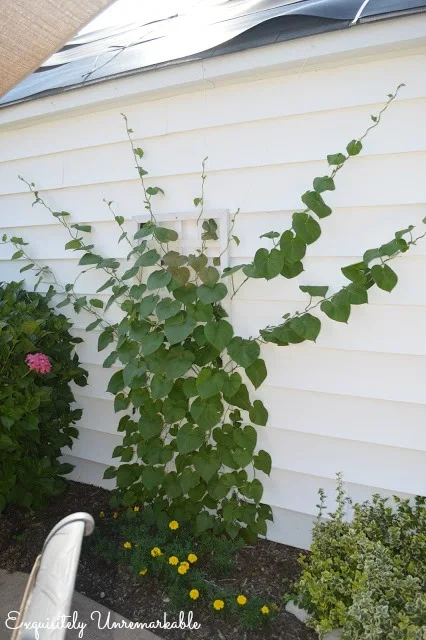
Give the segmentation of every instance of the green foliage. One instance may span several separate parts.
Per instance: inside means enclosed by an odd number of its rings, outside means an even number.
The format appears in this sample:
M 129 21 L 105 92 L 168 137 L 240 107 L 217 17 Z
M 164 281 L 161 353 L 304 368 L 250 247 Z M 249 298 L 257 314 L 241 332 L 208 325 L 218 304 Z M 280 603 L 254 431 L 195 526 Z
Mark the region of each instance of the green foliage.
M 321 636 L 335 628 L 344 628 L 343 640 L 423 640 L 426 633 L 426 497 L 417 497 L 413 503 L 394 497 L 392 501 L 375 494 L 371 502 L 353 504 L 344 492 L 340 475 L 338 475 L 337 510 L 325 521 L 318 519 L 313 531 L 313 542 L 310 555 L 301 557 L 302 575 L 295 589 L 294 600 L 311 614 L 310 624 Z M 345 521 L 345 511 L 349 504 L 353 510 L 352 522 Z M 320 515 L 325 511 L 324 494 L 321 492 Z
M 72 381 L 81 386 L 85 386 L 87 373 L 81 368 L 73 347 L 79 340 L 68 333 L 71 325 L 65 316 L 55 314 L 48 306 L 52 291 L 46 296 L 25 291 L 19 282 L 0 285 L 0 512 L 9 502 L 32 510 L 46 505 L 49 496 L 59 494 L 66 486 L 62 476 L 72 470 L 72 465 L 62 464 L 58 460 L 63 447 L 72 445 L 79 432 L 73 425 L 81 416 L 81 410 L 72 408 L 74 397 L 70 387 Z M 25 361 L 26 355 L 40 352 L 48 356 L 52 369 L 49 373 L 41 374 L 30 370 Z
M 208 608 L 214 616 L 231 616 L 235 623 L 247 629 L 265 625 L 274 615 L 277 607 L 266 598 L 246 590 L 245 585 L 232 582 L 232 588 L 226 586 L 231 570 L 235 572 L 236 556 L 243 545 L 242 539 L 231 540 L 228 536 L 205 531 L 196 537 L 188 527 L 181 526 L 178 522 L 172 523 L 177 529 L 171 529 L 167 519 L 161 519 L 154 508 L 140 509 L 136 508 L 123 510 L 116 519 L 102 512 L 102 517 L 93 536 L 87 543 L 109 563 L 120 563 L 126 567 L 148 587 L 154 577 L 159 582 L 169 599 L 168 607 L 173 611 L 195 611 Z M 212 604 L 217 600 L 223 600 L 224 608 L 216 611 Z M 239 604 L 236 599 L 240 595 L 245 595 L 244 604 Z M 264 606 L 269 607 L 266 615 L 261 611 Z

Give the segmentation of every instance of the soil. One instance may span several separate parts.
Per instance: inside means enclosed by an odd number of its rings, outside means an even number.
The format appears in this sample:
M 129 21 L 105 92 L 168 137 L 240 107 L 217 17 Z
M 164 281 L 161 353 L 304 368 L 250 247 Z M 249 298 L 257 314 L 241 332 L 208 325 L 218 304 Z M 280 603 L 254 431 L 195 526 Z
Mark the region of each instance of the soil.
M 219 619 L 217 613 L 198 609 L 194 618 L 201 626 L 200 630 L 182 631 L 177 630 L 169 631 L 161 630 L 160 636 L 172 640 L 301 640 L 316 640 L 317 636 L 296 618 L 286 612 L 279 600 L 299 574 L 297 559 L 302 550 L 262 539 L 254 546 L 246 546 L 237 554 L 234 578 L 241 584 L 252 585 L 251 589 L 263 594 L 280 606 L 278 613 L 270 624 L 255 630 L 244 630 L 225 618 Z M 101 488 L 70 481 L 68 491 L 58 498 L 52 500 L 48 508 L 34 515 L 26 516 L 18 509 L 9 507 L 0 517 L 0 568 L 10 571 L 20 571 L 29 573 L 49 531 L 62 517 L 78 511 L 86 511 L 95 515 L 108 506 L 109 492 Z M 76 585 L 76 590 L 132 621 L 146 621 L 162 619 L 167 608 L 167 599 L 161 585 L 151 579 L 147 591 L 147 582 L 142 582 L 122 567 L 109 564 L 101 557 L 93 554 L 93 550 L 83 544 Z M 175 619 L 176 615 L 169 612 L 168 620 Z

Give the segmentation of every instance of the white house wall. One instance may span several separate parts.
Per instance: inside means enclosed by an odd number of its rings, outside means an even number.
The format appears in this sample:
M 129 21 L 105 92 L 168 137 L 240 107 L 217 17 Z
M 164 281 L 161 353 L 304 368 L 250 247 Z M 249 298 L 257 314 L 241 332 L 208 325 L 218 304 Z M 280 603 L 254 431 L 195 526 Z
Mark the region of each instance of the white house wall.
M 304 273 L 295 280 L 249 281 L 232 303 L 232 319 L 236 332 L 246 337 L 306 303 L 299 284 L 329 284 L 334 291 L 345 282 L 339 267 L 357 260 L 365 250 L 391 239 L 395 231 L 426 217 L 426 126 L 426 54 L 415 38 L 411 50 L 388 50 L 371 57 L 315 66 L 298 72 L 278 71 L 253 80 L 247 71 L 224 84 L 212 82 L 187 92 L 178 86 L 183 67 L 176 67 L 176 95 L 127 98 L 121 105 L 84 106 L 84 90 L 80 90 L 80 112 L 48 113 L 50 101 L 60 104 L 62 96 L 10 108 L 1 113 L 3 128 L 0 150 L 0 230 L 25 237 L 30 254 L 53 269 L 61 283 L 72 281 L 78 273 L 78 254 L 64 251 L 67 233 L 42 207 L 31 207 L 32 199 L 17 174 L 35 182 L 52 208 L 70 211 L 74 221 L 95 224 L 94 239 L 104 254 L 124 257 L 126 247 L 116 244 L 116 228 L 102 199 L 114 200 L 116 211 L 134 228 L 133 216 L 143 212 L 142 198 L 120 111 L 125 111 L 138 143 L 145 151 L 144 163 L 150 171 L 147 183 L 163 187 L 167 196 L 154 199 L 157 212 L 183 212 L 191 209 L 193 198 L 199 195 L 201 160 L 208 155 L 205 209 L 240 209 L 235 231 L 242 243 L 231 248 L 231 265 L 250 260 L 258 247 L 269 245 L 258 237 L 264 232 L 289 228 L 293 210 L 301 207 L 300 195 L 310 187 L 313 177 L 327 173 L 326 154 L 342 151 L 349 140 L 360 136 L 388 94 L 401 82 L 407 84 L 378 127 L 369 137 L 360 156 L 352 159 L 336 177 L 336 192 L 326 194 L 334 214 L 321 222 L 323 236 L 308 249 Z M 259 429 L 259 443 L 273 454 L 272 477 L 265 480 L 265 500 L 273 504 L 276 520 L 269 533 L 270 538 L 298 546 L 308 546 L 319 486 L 332 495 L 335 473 L 341 470 L 354 499 L 365 499 L 372 493 L 426 494 L 426 240 L 394 263 L 400 282 L 391 294 L 373 289 L 368 306 L 353 307 L 348 326 L 324 319 L 319 341 L 281 349 L 269 344 L 263 351 L 270 375 L 255 395 L 264 401 L 270 413 L 269 426 Z M 75 322 L 75 333 L 86 338 L 78 352 L 90 374 L 90 385 L 76 390 L 77 404 L 84 409 L 79 439 L 66 457 L 77 466 L 72 477 L 94 484 L 113 486 L 101 477 L 115 445 L 120 443 L 112 396 L 106 392 L 107 381 L 115 369 L 102 369 L 105 354 L 96 352 L 97 333 L 84 334 L 88 319 L 82 314 L 76 316 L 65 308 Z M 26 263 L 10 261 L 11 249 L 0 246 L 0 280 L 20 279 L 19 269 Z M 92 295 L 106 278 L 94 272 L 78 280 L 77 292 Z M 332 50 L 343 34 L 319 36 Z M 236 62 L 232 56 L 222 58 L 222 74 Z M 318 41 L 311 37 L 304 40 L 307 52 Z M 282 44 L 279 51 L 284 55 L 295 43 Z M 87 88 L 92 98 L 105 87 Z M 130 79 L 142 85 L 150 74 Z M 105 85 L 119 88 L 129 78 Z M 40 104 L 47 107 L 40 123 Z M 35 281 L 25 272 L 27 287 Z M 373 24 L 364 31 L 374 36 Z M 31 119 L 31 104 L 38 118 Z M 71 91 L 63 101 L 74 99 Z M 264 59 L 266 48 L 257 53 Z

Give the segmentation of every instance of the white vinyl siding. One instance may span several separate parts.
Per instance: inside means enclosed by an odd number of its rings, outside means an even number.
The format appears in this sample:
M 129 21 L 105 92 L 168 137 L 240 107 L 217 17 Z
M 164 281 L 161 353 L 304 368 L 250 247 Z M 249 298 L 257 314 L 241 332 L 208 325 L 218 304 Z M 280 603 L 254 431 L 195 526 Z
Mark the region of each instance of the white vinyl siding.
M 124 216 L 129 229 L 137 229 L 132 217 L 144 212 L 139 184 L 120 111 L 125 113 L 145 156 L 148 184 L 161 186 L 167 195 L 153 199 L 158 213 L 190 212 L 193 198 L 199 195 L 201 162 L 207 155 L 206 210 L 240 209 L 235 231 L 242 243 L 231 248 L 231 265 L 251 260 L 256 248 L 269 244 L 258 236 L 272 229 L 282 231 L 290 226 L 292 212 L 301 207 L 300 195 L 310 187 L 313 177 L 327 173 L 326 154 L 343 151 L 348 141 L 361 135 L 387 94 L 403 81 L 406 86 L 367 141 L 360 157 L 352 158 L 336 177 L 336 192 L 325 194 L 334 214 L 321 221 L 322 237 L 308 248 L 304 272 L 296 279 L 250 280 L 233 300 L 231 314 L 236 333 L 247 337 L 307 303 L 299 284 L 328 284 L 334 291 L 345 282 L 339 267 L 357 260 L 365 250 L 391 239 L 395 231 L 426 217 L 426 127 L 426 57 L 423 38 L 413 36 L 411 48 L 380 50 L 372 55 L 309 64 L 309 47 L 343 47 L 342 32 L 272 46 L 281 57 L 305 44 L 306 68 L 290 69 L 275 62 L 273 73 L 234 72 L 232 76 L 185 89 L 193 64 L 102 84 L 0 111 L 0 231 L 25 237 L 30 255 L 50 266 L 63 284 L 75 279 L 79 254 L 64 251 L 67 233 L 42 207 L 31 207 L 32 199 L 17 174 L 35 182 L 52 208 L 72 212 L 73 221 L 94 224 L 93 241 L 103 254 L 122 258 L 128 253 L 123 243 L 117 246 L 117 229 L 102 199 L 113 200 L 117 213 Z M 269 534 L 274 540 L 307 547 L 320 485 L 332 495 L 335 472 L 342 471 L 353 498 L 365 500 L 372 493 L 426 494 L 426 245 L 425 241 L 393 263 L 400 282 L 391 294 L 375 289 L 369 295 L 371 304 L 352 308 L 348 326 L 323 318 L 323 330 L 316 344 L 307 343 L 287 348 L 263 347 L 269 377 L 254 396 L 262 399 L 269 410 L 269 426 L 259 429 L 259 444 L 273 454 L 272 478 L 265 478 L 265 500 L 273 504 L 276 520 Z M 76 389 L 77 404 L 84 409 L 79 439 L 66 457 L 77 466 L 72 477 L 96 484 L 114 485 L 101 479 L 113 449 L 121 441 L 112 396 L 105 391 L 113 369 L 101 368 L 108 351 L 97 353 L 97 332 L 83 332 L 90 319 L 64 308 L 75 322 L 74 332 L 86 340 L 77 350 L 90 374 L 90 386 Z M 157 83 L 157 76 L 168 79 L 170 96 L 160 91 L 123 98 L 123 103 L 88 104 L 98 95 L 132 83 Z M 414 20 L 399 20 L 353 28 L 353 39 L 392 31 L 412 33 Z M 19 263 L 10 261 L 11 248 L 0 246 L 0 280 L 20 279 Z M 107 279 L 97 271 L 78 279 L 77 292 L 91 295 Z M 223 76 L 248 56 L 221 58 Z M 268 47 L 249 52 L 253 61 L 265 59 Z M 79 97 L 78 111 L 59 108 Z M 35 279 L 26 271 L 25 280 L 30 288 Z M 120 316 L 113 308 L 108 312 L 112 320 Z

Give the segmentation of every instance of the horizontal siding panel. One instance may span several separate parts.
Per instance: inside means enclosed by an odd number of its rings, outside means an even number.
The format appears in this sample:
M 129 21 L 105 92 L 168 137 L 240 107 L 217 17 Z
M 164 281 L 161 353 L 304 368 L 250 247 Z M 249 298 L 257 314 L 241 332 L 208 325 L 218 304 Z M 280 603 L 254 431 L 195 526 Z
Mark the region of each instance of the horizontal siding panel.
M 371 124 L 369 107 L 295 116 L 198 130 L 143 140 L 135 140 L 136 146 L 143 146 L 145 153 L 144 165 L 153 177 L 199 172 L 201 160 L 208 155 L 207 170 L 213 171 L 252 167 L 289 164 L 322 160 L 329 153 L 345 149 L 348 140 L 359 135 Z M 43 155 L 28 159 L 0 163 L 0 189 L 2 193 L 26 191 L 25 185 L 15 179 L 18 174 L 28 176 L 45 190 L 88 184 L 132 179 L 135 173 L 133 157 L 129 143 L 125 142 L 83 148 L 62 154 Z M 426 130 L 415 126 L 426 109 L 426 99 L 397 103 L 378 129 L 366 142 L 363 155 L 379 155 L 422 151 L 426 149 Z
M 367 63 L 305 72 L 300 74 L 240 83 L 228 86 L 215 86 L 210 89 L 191 93 L 190 100 L 186 94 L 125 106 L 124 110 L 134 131 L 145 138 L 201 128 L 251 121 L 369 105 L 371 109 L 377 108 L 379 102 L 404 79 L 416 74 L 419 82 L 409 82 L 400 94 L 402 102 L 412 99 L 426 97 L 425 56 L 413 55 L 393 59 L 377 60 Z M 97 111 L 95 121 L 92 114 L 67 117 L 67 126 L 63 128 L 63 119 L 3 133 L 3 143 L 0 153 L 0 161 L 10 160 L 123 141 L 126 136 L 121 114 L 122 108 Z
M 379 446 L 368 443 L 350 442 L 342 439 L 322 437 L 309 434 L 303 434 L 267 427 L 259 430 L 258 446 L 272 453 L 273 469 L 270 476 L 273 477 L 277 469 L 279 475 L 283 470 L 316 476 L 319 482 L 326 478 L 333 480 L 338 471 L 342 471 L 346 482 L 411 494 L 426 494 L 426 473 L 425 469 L 426 453 L 411 450 Z M 79 438 L 75 442 L 71 451 L 65 448 L 63 452 L 104 464 L 114 463 L 111 457 L 114 447 L 122 443 L 121 434 L 109 434 L 86 428 L 80 428 Z M 279 498 L 281 481 L 278 476 L 273 482 L 266 481 L 271 496 L 282 506 L 286 496 Z
M 263 346 L 263 354 L 268 372 L 267 384 L 272 386 L 381 399 L 422 404 L 425 400 L 424 383 L 426 376 L 426 357 L 406 355 L 359 352 L 354 351 L 346 352 L 335 349 L 308 348 L 300 344 L 287 349 L 269 345 Z
M 271 473 L 270 477 L 262 477 L 264 489 L 263 501 L 276 507 L 317 516 L 318 512 L 317 505 L 319 501 L 318 491 L 321 487 L 326 493 L 326 508 L 328 513 L 335 511 L 337 507 L 336 499 L 336 480 L 317 476 L 274 468 Z M 348 495 L 356 502 L 362 502 L 371 499 L 372 494 L 379 493 L 384 497 L 391 497 L 395 492 L 378 487 L 367 486 L 344 481 L 344 487 Z M 411 494 L 396 492 L 401 498 L 409 498 Z M 347 517 L 351 516 L 351 509 L 347 506 L 346 511 Z
M 426 431 L 424 427 L 426 420 L 426 405 L 413 404 L 314 392 L 270 387 L 267 384 L 252 395 L 262 399 L 269 412 L 269 426 L 276 429 L 338 438 L 411 449 L 426 452 Z M 80 426 L 115 434 L 121 413 L 115 414 L 111 395 L 108 400 L 81 395 L 81 389 L 78 389 L 76 395 L 78 406 L 84 410 Z
M 278 468 L 333 479 L 338 471 L 342 471 L 346 482 L 381 488 L 411 494 L 426 495 L 426 453 L 417 451 L 392 447 L 299 433 L 267 427 L 259 431 L 258 445 L 273 453 L 273 465 Z

